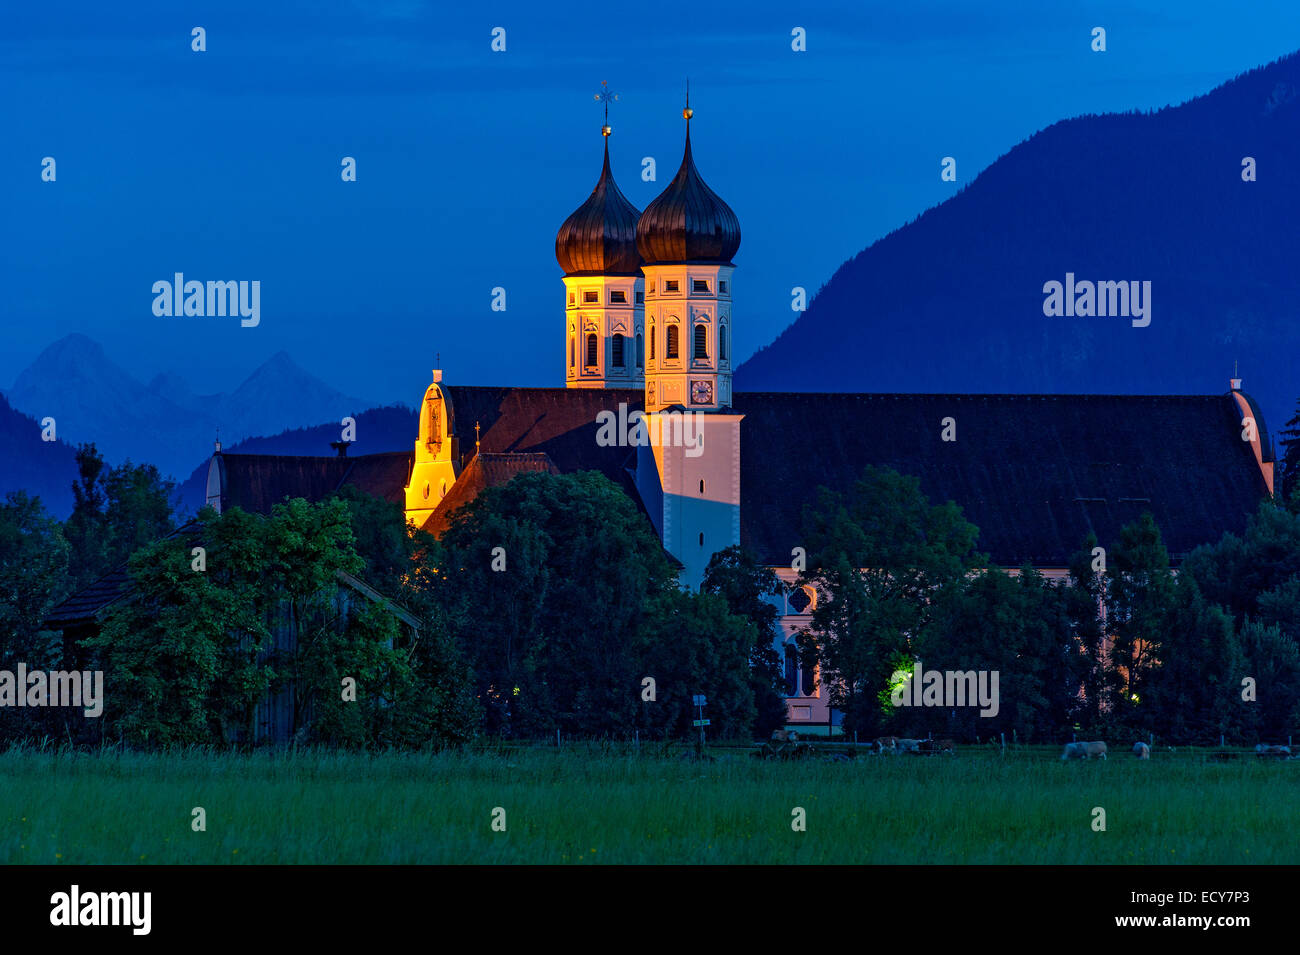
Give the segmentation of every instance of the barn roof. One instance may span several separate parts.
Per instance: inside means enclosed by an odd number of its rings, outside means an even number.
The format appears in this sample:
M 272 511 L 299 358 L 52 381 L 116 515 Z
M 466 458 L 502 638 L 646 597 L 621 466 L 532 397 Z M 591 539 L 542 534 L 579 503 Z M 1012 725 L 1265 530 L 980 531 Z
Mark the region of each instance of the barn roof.
M 322 499 L 346 484 L 351 484 L 373 495 L 398 504 L 403 503 L 403 491 L 410 472 L 412 457 L 411 452 L 388 452 L 355 457 L 284 455 L 231 454 L 222 452 L 213 456 L 222 476 L 222 508 L 238 506 L 248 512 L 269 513 L 272 506 L 294 496 L 314 501 Z
M 124 562 L 107 574 L 68 597 L 50 611 L 45 620 L 45 625 L 57 629 L 95 620 L 98 614 L 122 597 L 132 584 L 128 563 Z M 163 538 L 168 539 L 178 538 L 186 542 L 186 548 L 201 545 L 203 528 L 197 520 L 191 520 Z

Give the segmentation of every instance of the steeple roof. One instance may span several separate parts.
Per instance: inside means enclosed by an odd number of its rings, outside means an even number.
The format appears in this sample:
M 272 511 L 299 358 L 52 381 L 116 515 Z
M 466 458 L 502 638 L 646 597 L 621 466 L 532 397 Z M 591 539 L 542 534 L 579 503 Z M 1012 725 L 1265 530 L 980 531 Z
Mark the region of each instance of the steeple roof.
M 603 168 L 599 179 L 589 198 L 567 218 L 557 233 L 555 247 L 557 260 L 567 275 L 638 275 L 641 260 L 637 250 L 636 229 L 639 211 L 620 191 L 611 172 L 608 143 L 606 135 Z
M 741 235 L 738 219 L 729 206 L 703 181 L 693 161 L 689 122 L 689 107 L 683 112 L 688 116 L 684 156 L 678 172 L 664 192 L 648 205 L 637 223 L 636 232 L 637 247 L 646 264 L 697 262 L 729 264 L 739 247 Z

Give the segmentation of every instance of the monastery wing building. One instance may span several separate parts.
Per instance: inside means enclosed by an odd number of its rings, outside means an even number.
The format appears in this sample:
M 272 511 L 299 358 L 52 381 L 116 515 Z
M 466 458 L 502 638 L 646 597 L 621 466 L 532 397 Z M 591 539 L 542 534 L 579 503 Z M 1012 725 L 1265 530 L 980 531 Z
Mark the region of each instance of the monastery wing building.
M 1004 568 L 1031 564 L 1048 576 L 1064 576 L 1070 556 L 1092 532 L 1103 542 L 1117 540 L 1120 528 L 1148 510 L 1157 520 L 1175 565 L 1196 546 L 1242 530 L 1262 497 L 1273 493 L 1274 454 L 1260 410 L 1234 377 L 1226 394 L 1197 396 L 732 393 L 735 258 L 742 241 L 738 218 L 698 173 L 691 150 L 689 106 L 682 166 L 662 194 L 641 213 L 621 193 L 611 173 L 607 124 L 603 167 L 592 194 L 558 229 L 555 255 L 564 272 L 564 388 L 477 387 L 446 384 L 437 370 L 423 397 L 413 452 L 319 457 L 213 454 L 207 477 L 208 504 L 264 512 L 288 495 L 319 499 L 347 483 L 402 506 L 413 523 L 441 534 L 451 514 L 481 491 L 527 471 L 600 471 L 636 501 L 694 587 L 713 553 L 739 542 L 792 584 L 791 553 L 800 543 L 801 513 L 820 485 L 845 489 L 870 464 L 916 476 L 931 501 L 955 501 L 981 532 L 978 547 Z M 792 589 L 782 603 L 781 630 L 791 724 L 827 724 L 832 720 L 814 672 L 801 672 L 791 634 L 806 624 L 817 595 Z M 622 442 L 640 416 L 656 444 Z M 960 424 L 960 441 L 942 441 L 942 421 L 950 416 Z M 1253 440 L 1243 439 L 1245 418 L 1254 419 Z

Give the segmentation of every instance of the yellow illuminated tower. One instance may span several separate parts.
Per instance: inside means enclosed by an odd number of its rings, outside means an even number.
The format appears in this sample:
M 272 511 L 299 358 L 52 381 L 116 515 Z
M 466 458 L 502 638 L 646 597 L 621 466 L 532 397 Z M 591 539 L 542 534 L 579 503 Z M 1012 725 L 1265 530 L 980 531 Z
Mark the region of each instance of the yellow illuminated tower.
M 421 405 L 418 434 L 415 444 L 415 458 L 410 478 L 405 490 L 405 510 L 407 520 L 418 527 L 423 525 L 456 481 L 459 462 L 458 440 L 454 434 L 455 422 L 451 398 L 442 387 L 442 371 L 435 368 L 432 382 L 426 390 Z

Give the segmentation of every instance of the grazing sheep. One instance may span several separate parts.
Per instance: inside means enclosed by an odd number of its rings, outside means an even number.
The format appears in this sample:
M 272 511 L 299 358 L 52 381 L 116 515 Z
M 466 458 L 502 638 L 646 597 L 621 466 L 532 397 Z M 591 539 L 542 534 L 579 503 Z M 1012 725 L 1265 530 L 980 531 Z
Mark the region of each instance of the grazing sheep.
M 1290 758 L 1292 754 L 1289 747 L 1280 745 L 1269 745 L 1260 743 L 1254 748 L 1257 756 L 1263 758 Z
M 893 755 L 897 753 L 897 738 L 892 736 L 876 738 L 873 745 L 878 753 Z
M 897 754 L 920 754 L 919 746 L 921 741 L 914 739 L 897 739 L 895 746 Z
M 1148 744 L 1139 741 L 1134 744 L 1133 751 L 1136 758 L 1142 760 L 1148 760 L 1150 757 L 1150 748 Z
M 1094 741 L 1090 742 L 1074 742 L 1066 744 L 1061 760 L 1091 758 L 1107 759 L 1107 744 L 1103 741 Z

